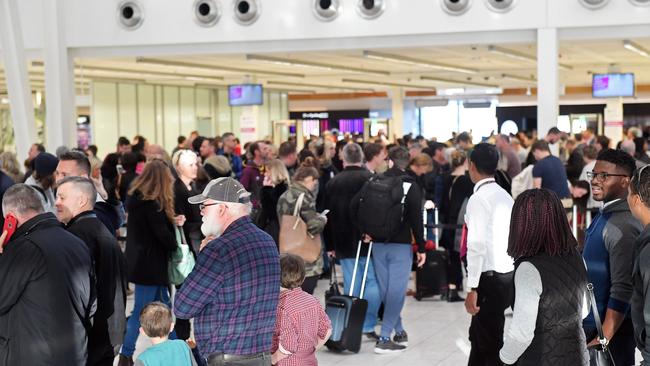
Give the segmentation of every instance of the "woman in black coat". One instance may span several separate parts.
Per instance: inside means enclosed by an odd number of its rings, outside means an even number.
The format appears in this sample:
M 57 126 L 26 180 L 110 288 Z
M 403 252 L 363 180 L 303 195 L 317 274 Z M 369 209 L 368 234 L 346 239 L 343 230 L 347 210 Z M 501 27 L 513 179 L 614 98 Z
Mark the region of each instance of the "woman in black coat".
M 201 230 L 202 221 L 199 206 L 189 204 L 188 198 L 202 192 L 198 190 L 196 183 L 198 172 L 198 157 L 192 150 L 179 150 L 172 156 L 172 163 L 178 176 L 174 183 L 174 206 L 176 214 L 185 216 L 186 221 L 183 230 L 190 246 L 194 253 L 198 254 L 201 241 L 203 237 Z
M 279 220 L 276 209 L 280 197 L 288 188 L 290 181 L 289 174 L 283 162 L 275 158 L 266 164 L 266 170 L 263 182 L 263 186 L 261 192 L 261 210 L 258 218 L 257 225 L 271 236 L 279 246 Z
M 135 290 L 134 309 L 127 323 L 127 329 L 120 355 L 120 361 L 132 358 L 140 329 L 139 314 L 145 305 L 153 301 L 160 301 L 171 307 L 169 290 L 168 263 L 171 253 L 177 246 L 174 226 L 182 226 L 184 222 L 184 216 L 175 216 L 174 210 L 173 183 L 173 177 L 169 168 L 162 160 L 153 160 L 146 164 L 142 174 L 132 183 L 126 203 L 128 215 L 126 251 L 128 280 L 135 284 Z
M 456 151 L 451 154 L 451 164 L 452 170 L 451 174 L 444 177 L 444 192 L 439 209 L 442 224 L 457 225 L 464 220 L 464 210 L 467 202 L 473 191 L 474 185 L 467 173 L 467 158 L 464 152 Z M 448 302 L 460 301 L 464 300 L 457 293 L 462 287 L 463 276 L 460 255 L 460 242 L 462 234 L 462 229 L 443 229 L 440 239 L 440 245 L 448 250 L 450 263 L 448 271 L 449 291 L 447 298 Z

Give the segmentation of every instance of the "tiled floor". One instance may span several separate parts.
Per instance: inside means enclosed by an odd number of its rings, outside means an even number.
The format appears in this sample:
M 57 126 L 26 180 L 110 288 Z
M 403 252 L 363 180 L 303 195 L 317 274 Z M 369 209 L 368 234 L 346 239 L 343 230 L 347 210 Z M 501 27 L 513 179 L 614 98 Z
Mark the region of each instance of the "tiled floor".
M 403 365 L 415 366 L 422 365 L 440 365 L 457 366 L 466 364 L 469 351 L 469 343 L 467 339 L 467 333 L 470 317 L 465 313 L 463 303 L 450 303 L 439 301 L 438 297 L 424 300 L 419 302 L 408 296 L 402 315 L 404 324 L 409 336 L 409 348 L 399 355 L 378 355 L 373 352 L 374 342 L 364 341 L 361 351 L 357 354 L 347 353 L 340 354 L 331 352 L 326 349 L 319 350 L 317 357 L 320 366 L 341 365 Z M 325 291 L 329 286 L 327 281 L 320 281 L 314 295 L 323 301 Z M 143 337 L 139 337 L 135 353 L 135 357 L 151 344 Z M 133 305 L 131 296 L 127 304 L 128 314 Z
M 385 365 L 432 366 L 462 366 L 467 364 L 470 347 L 467 337 L 467 333 L 471 317 L 465 312 L 463 303 L 449 303 L 440 301 L 438 297 L 423 300 L 419 302 L 408 296 L 402 314 L 403 322 L 409 337 L 409 347 L 404 352 L 394 355 L 378 355 L 373 352 L 374 342 L 364 340 L 361 351 L 357 354 L 347 353 L 340 354 L 331 352 L 326 349 L 319 350 L 317 356 L 320 366 L 343 366 L 364 365 L 381 366 Z M 328 282 L 323 280 L 319 283 L 314 295 L 319 299 L 324 302 L 324 293 L 328 287 Z M 135 357 L 149 345 L 149 341 L 139 336 Z M 132 308 L 132 298 L 128 299 L 127 309 Z M 639 352 L 637 350 L 637 360 L 641 360 Z M 506 329 L 510 318 L 506 317 Z
M 361 351 L 357 354 L 337 354 L 322 349 L 318 354 L 319 365 L 323 366 L 338 365 L 407 365 L 411 366 L 430 365 L 461 366 L 466 364 L 469 351 L 469 343 L 467 339 L 467 330 L 469 326 L 470 316 L 465 312 L 463 303 L 449 303 L 440 301 L 438 297 L 430 299 L 425 299 L 419 302 L 408 296 L 402 315 L 404 326 L 409 336 L 409 347 L 402 353 L 395 355 L 378 355 L 373 353 L 374 343 L 369 341 L 364 341 Z M 319 285 L 321 292 L 328 286 L 324 282 L 323 286 Z

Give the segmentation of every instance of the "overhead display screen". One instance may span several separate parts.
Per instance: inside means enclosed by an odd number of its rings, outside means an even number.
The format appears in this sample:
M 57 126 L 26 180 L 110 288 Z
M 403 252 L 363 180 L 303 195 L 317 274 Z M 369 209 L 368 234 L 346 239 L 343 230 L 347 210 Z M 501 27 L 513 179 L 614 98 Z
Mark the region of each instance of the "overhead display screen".
M 634 96 L 635 84 L 634 74 L 630 73 L 612 73 L 608 74 L 594 74 L 593 76 L 592 91 L 593 97 L 598 98 L 623 97 L 630 97 Z
M 263 89 L 262 85 L 258 84 L 241 84 L 237 85 L 231 85 L 228 87 L 229 95 L 229 106 L 238 106 L 261 105 L 263 104 Z

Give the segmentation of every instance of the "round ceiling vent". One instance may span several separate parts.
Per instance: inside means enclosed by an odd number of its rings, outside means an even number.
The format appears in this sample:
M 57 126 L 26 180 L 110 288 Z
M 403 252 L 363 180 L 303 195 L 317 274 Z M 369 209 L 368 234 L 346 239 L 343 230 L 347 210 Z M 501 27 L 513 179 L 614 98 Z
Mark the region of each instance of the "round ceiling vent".
M 515 6 L 516 0 L 485 0 L 485 3 L 488 8 L 493 11 L 496 12 L 504 13 L 509 11 Z
M 471 5 L 471 0 L 441 0 L 441 5 L 444 11 L 451 15 L 461 15 L 465 13 L 469 9 Z
M 640 6 L 650 6 L 650 0 L 630 0 L 630 1 L 633 5 Z
M 357 10 L 360 15 L 364 18 L 369 19 L 374 19 L 380 16 L 384 12 L 386 4 L 385 0 L 358 0 L 357 5 Z
M 593 10 L 601 8 L 605 6 L 609 3 L 609 0 L 579 0 L 580 3 L 585 7 Z
M 144 20 L 144 16 L 143 9 L 141 5 L 138 1 L 132 0 L 126 0 L 119 3 L 117 10 L 118 22 L 124 29 L 131 30 L 138 29 L 136 28 L 140 27 Z
M 261 6 L 259 0 L 233 0 L 235 17 L 236 21 L 243 25 L 249 25 L 255 22 L 259 18 L 261 11 Z
M 326 21 L 330 21 L 335 19 L 339 15 L 340 9 L 340 5 L 339 0 L 314 0 L 313 10 L 316 17 L 321 20 Z
M 220 18 L 221 14 L 221 8 L 219 3 L 215 0 L 195 0 L 193 5 L 193 9 L 196 23 L 200 25 L 205 27 L 209 27 L 213 26 L 217 23 Z

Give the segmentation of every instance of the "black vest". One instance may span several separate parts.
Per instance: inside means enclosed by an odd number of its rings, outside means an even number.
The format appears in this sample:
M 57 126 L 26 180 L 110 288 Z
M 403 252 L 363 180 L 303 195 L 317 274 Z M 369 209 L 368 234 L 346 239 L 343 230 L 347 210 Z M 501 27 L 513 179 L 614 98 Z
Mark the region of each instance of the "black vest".
M 532 365 L 539 366 L 570 366 L 589 365 L 585 337 L 582 327 L 582 313 L 583 299 L 587 286 L 587 274 L 582 258 L 576 250 L 568 255 L 560 257 L 552 257 L 545 254 L 540 254 L 523 260 L 532 263 L 540 274 L 543 289 L 540 298 L 535 331 L 533 341 L 517 362 L 518 366 Z

